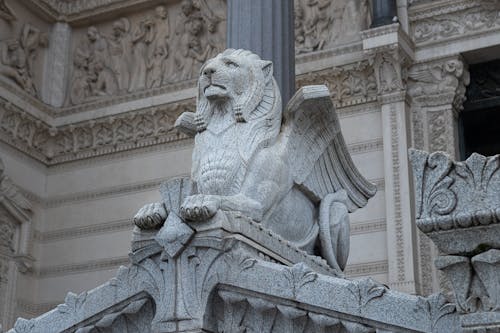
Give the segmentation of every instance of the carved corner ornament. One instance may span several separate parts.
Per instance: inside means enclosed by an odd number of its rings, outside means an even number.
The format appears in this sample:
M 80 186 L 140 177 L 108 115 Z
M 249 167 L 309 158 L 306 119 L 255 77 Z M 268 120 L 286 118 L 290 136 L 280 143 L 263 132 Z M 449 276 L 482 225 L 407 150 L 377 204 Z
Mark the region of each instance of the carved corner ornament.
M 413 169 L 416 204 L 416 223 L 419 229 L 431 238 L 441 252 L 435 263 L 437 268 L 444 272 L 452 284 L 458 311 L 463 314 L 462 325 L 469 325 L 471 329 L 491 326 L 500 329 L 500 198 L 500 155 L 488 157 L 473 153 L 467 160 L 460 162 L 452 161 L 444 152 L 427 153 L 422 151 L 410 150 L 410 158 Z

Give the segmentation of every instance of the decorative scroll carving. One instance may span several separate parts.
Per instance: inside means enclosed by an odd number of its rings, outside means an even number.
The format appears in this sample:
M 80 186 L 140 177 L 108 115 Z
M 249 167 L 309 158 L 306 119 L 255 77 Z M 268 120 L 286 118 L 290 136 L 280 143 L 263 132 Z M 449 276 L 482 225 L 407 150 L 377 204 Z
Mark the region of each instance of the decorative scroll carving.
M 92 121 L 74 124 L 57 128 L 50 127 L 31 116 L 9 104 L 0 107 L 0 135 L 8 137 L 11 143 L 17 146 L 24 147 L 25 151 L 33 155 L 38 159 L 49 164 L 89 157 L 129 149 L 178 140 L 186 137 L 177 132 L 174 128 L 175 119 L 178 115 L 187 110 L 194 109 L 194 104 L 190 101 L 171 104 L 163 108 L 156 108 L 104 118 L 97 121 Z
M 92 101 L 103 96 L 111 96 L 154 88 L 195 77 L 202 63 L 222 49 L 224 32 L 221 22 L 225 19 L 219 14 L 221 5 L 217 3 L 208 6 L 205 1 L 182 0 L 180 13 L 173 21 L 171 9 L 162 5 L 155 8 L 152 15 L 143 18 L 134 24 L 127 18 L 121 18 L 112 23 L 112 33 L 108 35 L 100 32 L 101 28 L 89 27 L 86 36 L 73 53 L 73 73 L 69 95 L 69 102 L 74 105 Z M 171 21 L 175 28 L 171 30 Z
M 444 154 L 439 152 L 430 154 L 420 151 L 411 151 L 410 155 L 413 166 L 415 179 L 417 226 L 432 239 L 442 254 L 435 262 L 437 268 L 445 273 L 452 285 L 458 310 L 462 315 L 461 322 L 466 332 L 478 332 L 486 329 L 494 331 L 500 329 L 500 299 L 499 295 L 500 257 L 500 210 L 498 198 L 500 191 L 500 154 L 489 158 L 474 153 L 465 162 L 453 162 Z
M 368 102 L 376 99 L 377 89 L 376 79 L 374 74 L 373 67 L 369 65 L 367 61 L 361 61 L 356 63 L 330 69 L 304 74 L 298 77 L 296 85 L 299 88 L 308 85 L 323 84 L 327 86 L 330 92 L 332 99 L 336 107 Z
M 412 26 L 413 40 L 418 43 L 436 42 L 454 37 L 475 34 L 499 29 L 500 23 L 499 9 L 494 3 L 492 8 L 487 8 L 482 4 L 476 7 L 458 12 L 448 14 L 431 16 L 414 22 Z
M 32 96 L 38 96 L 37 89 L 35 85 L 34 64 L 40 49 L 48 46 L 48 37 L 46 33 L 42 32 L 37 28 L 26 22 L 21 30 L 19 38 L 8 40 L 0 44 L 0 74 L 10 79 Z
M 295 31 L 295 46 L 297 54 L 323 50 L 338 45 L 359 40 L 359 32 L 365 29 L 369 26 L 369 6 L 368 1 L 364 0 L 360 1 L 350 1 L 344 0 L 340 1 L 318 0 L 295 0 L 295 19 L 294 23 Z

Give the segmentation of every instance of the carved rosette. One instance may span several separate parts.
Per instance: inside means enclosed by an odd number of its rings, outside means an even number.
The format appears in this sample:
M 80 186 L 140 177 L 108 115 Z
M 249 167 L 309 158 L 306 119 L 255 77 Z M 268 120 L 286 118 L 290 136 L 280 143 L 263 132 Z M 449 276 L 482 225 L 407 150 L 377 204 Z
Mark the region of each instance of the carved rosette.
M 489 158 L 475 153 L 464 162 L 453 162 L 442 151 L 430 154 L 420 151 L 411 151 L 410 157 L 413 166 L 416 198 L 416 210 L 417 226 L 430 237 L 442 253 L 435 262 L 437 268 L 445 273 L 452 285 L 458 309 L 464 316 L 462 323 L 466 331 L 474 332 L 479 331 L 485 327 L 500 329 L 500 300 L 498 290 L 500 290 L 500 209 L 499 201 L 500 185 L 500 154 Z

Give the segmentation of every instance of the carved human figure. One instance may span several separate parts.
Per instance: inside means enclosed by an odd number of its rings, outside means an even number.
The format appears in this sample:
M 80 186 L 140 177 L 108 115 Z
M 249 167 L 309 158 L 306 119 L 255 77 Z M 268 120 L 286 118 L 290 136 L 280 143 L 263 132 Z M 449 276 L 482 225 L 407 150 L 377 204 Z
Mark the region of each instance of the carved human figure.
M 74 66 L 71 84 L 69 94 L 70 102 L 75 105 L 82 103 L 91 95 L 90 81 L 88 73 L 88 68 L 86 55 L 81 53 L 77 50 L 74 57 L 73 62 Z
M 188 79 L 194 77 L 205 60 L 206 60 L 211 48 L 209 44 L 204 48 L 201 41 L 201 36 L 203 29 L 203 20 L 200 16 L 192 18 L 187 27 L 187 29 L 181 37 L 179 42 L 178 49 L 180 53 L 177 58 L 178 68 L 180 75 L 179 79 Z
M 306 0 L 305 4 L 304 27 L 304 45 L 306 49 L 315 50 L 319 50 L 323 49 L 328 39 L 329 28 L 332 22 L 331 18 L 327 10 L 331 2 L 328 0 Z
M 184 112 L 176 123 L 179 129 L 195 137 L 191 175 L 192 192 L 181 205 L 180 214 L 185 221 L 202 222 L 209 219 L 220 210 L 238 211 L 258 222 L 309 253 L 314 253 L 316 244 L 321 244 L 321 254 L 333 268 L 339 271 L 345 267 L 349 246 L 349 229 L 348 212 L 365 205 L 377 189 L 359 174 L 351 159 L 341 133 L 338 120 L 328 90 L 325 86 L 307 86 L 298 91 L 289 103 L 286 112 L 282 113 L 280 94 L 273 76 L 272 63 L 261 59 L 250 51 L 229 49 L 205 63 L 200 72 L 196 113 Z M 135 224 L 144 229 L 159 227 L 166 217 L 166 212 L 162 204 L 152 204 L 141 209 L 135 218 Z
M 158 47 L 164 48 L 165 50 L 168 49 L 168 39 L 170 35 L 170 27 L 168 15 L 168 12 L 165 6 L 159 6 L 155 8 L 154 24 L 155 32 L 154 43 L 152 53 L 156 52 L 158 49 Z
M 152 57 L 148 60 L 147 65 L 147 72 L 148 70 L 147 79 L 147 88 L 154 88 L 158 87 L 162 84 L 163 76 L 165 72 L 165 67 L 166 63 L 165 61 L 168 56 L 168 50 L 166 50 L 166 44 L 162 46 L 161 44 L 157 45 Z
M 28 69 L 28 62 L 26 53 L 19 40 L 16 39 L 10 40 L 5 43 L 2 48 L 1 60 L 0 73 L 12 79 L 27 92 L 32 95 L 36 95 L 36 89 L 32 78 Z
M 144 89 L 146 88 L 146 80 L 147 70 L 146 61 L 148 54 L 148 46 L 154 41 L 154 24 L 152 19 L 149 17 L 140 22 L 132 37 L 132 66 L 131 79 L 129 89 L 130 92 Z
M 165 78 L 165 82 L 173 82 L 189 78 L 192 69 L 190 67 L 193 62 L 192 59 L 187 59 L 190 41 L 193 46 L 197 46 L 194 44 L 200 44 L 201 48 L 201 42 L 195 40 L 192 35 L 193 27 L 193 21 L 200 21 L 203 23 L 199 9 L 195 6 L 193 0 L 183 0 L 181 3 L 181 11 L 176 22 L 175 27 L 174 34 L 172 42 L 174 46 L 172 49 L 172 64 L 170 72 L 166 73 Z
M 34 63 L 36 59 L 39 49 L 47 47 L 49 42 L 47 33 L 42 32 L 37 28 L 28 23 L 23 26 L 21 34 L 21 44 L 26 54 L 28 71 L 33 78 L 34 74 Z
M 99 61 L 94 64 L 95 76 L 94 74 L 95 79 L 95 83 L 92 87 L 93 91 L 92 95 L 97 96 L 112 96 L 117 94 L 118 90 L 118 84 L 115 77 L 113 73 L 110 69 L 106 67 L 102 61 Z
M 208 59 L 214 57 L 223 50 L 224 40 L 223 36 L 218 32 L 218 26 L 221 20 L 217 19 L 212 19 L 207 21 L 207 28 L 208 36 L 206 37 L 207 41 L 207 45 L 209 49 L 207 56 Z
M 108 49 L 108 44 L 105 38 L 101 35 L 96 27 L 92 26 L 88 28 L 86 37 L 87 37 L 86 43 L 80 48 L 80 52 L 87 55 L 89 67 L 92 67 L 94 63 L 100 61 L 107 65 L 110 60 Z
M 295 0 L 294 9 L 294 22 L 295 44 L 295 49 L 298 54 L 312 51 L 313 50 L 308 50 L 305 46 L 304 18 L 304 11 L 299 1 Z
M 7 21 L 7 22 L 11 22 L 16 20 L 16 17 L 13 12 L 6 3 L 5 0 L 0 0 L 0 19 L 3 19 Z
M 114 74 L 118 83 L 119 90 L 123 92 L 128 90 L 130 81 L 130 66 L 129 51 L 131 44 L 129 33 L 130 27 L 130 21 L 126 18 L 121 18 L 113 23 L 112 28 L 112 33 L 108 38 L 110 58 L 110 67 Z

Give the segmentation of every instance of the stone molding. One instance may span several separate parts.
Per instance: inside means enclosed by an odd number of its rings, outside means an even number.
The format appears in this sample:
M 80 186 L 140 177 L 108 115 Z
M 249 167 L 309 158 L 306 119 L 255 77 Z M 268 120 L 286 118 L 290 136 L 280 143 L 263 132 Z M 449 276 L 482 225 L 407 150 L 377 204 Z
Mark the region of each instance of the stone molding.
M 497 31 L 500 29 L 500 24 L 499 13 L 500 7 L 494 1 L 478 0 L 472 1 L 457 1 L 452 5 L 448 2 L 441 3 L 437 6 L 427 5 L 420 9 L 420 11 L 410 12 L 410 17 L 412 36 L 416 44 L 420 46 L 438 43 L 457 38 L 465 38 L 469 36 L 476 36 Z
M 131 230 L 134 225 L 131 219 L 122 219 L 85 226 L 66 228 L 43 232 L 39 231 L 34 231 L 34 240 L 42 244 L 70 239 L 81 238 L 107 233 L 111 233 L 129 230 Z M 384 231 L 386 230 L 386 223 L 385 219 L 375 219 L 377 220 L 358 221 L 351 223 L 351 235 L 358 235 Z
M 384 219 L 380 219 L 365 221 L 359 221 L 351 223 L 351 229 L 350 231 L 351 235 L 368 234 L 368 233 L 386 231 L 386 222 L 385 217 Z
M 128 230 L 132 230 L 133 226 L 131 219 L 120 219 L 122 220 L 117 220 L 101 223 L 84 226 L 60 229 L 45 232 L 35 231 L 34 236 L 34 240 L 42 244 L 64 240 L 87 237 L 101 234 L 118 232 Z
M 120 257 L 101 259 L 93 260 L 79 263 L 50 266 L 44 267 L 34 270 L 33 275 L 41 279 L 53 277 L 58 276 L 63 276 L 68 275 L 85 273 L 97 271 L 101 271 L 115 269 L 121 265 L 124 265 L 128 263 L 129 259 L 126 255 L 122 257 Z

